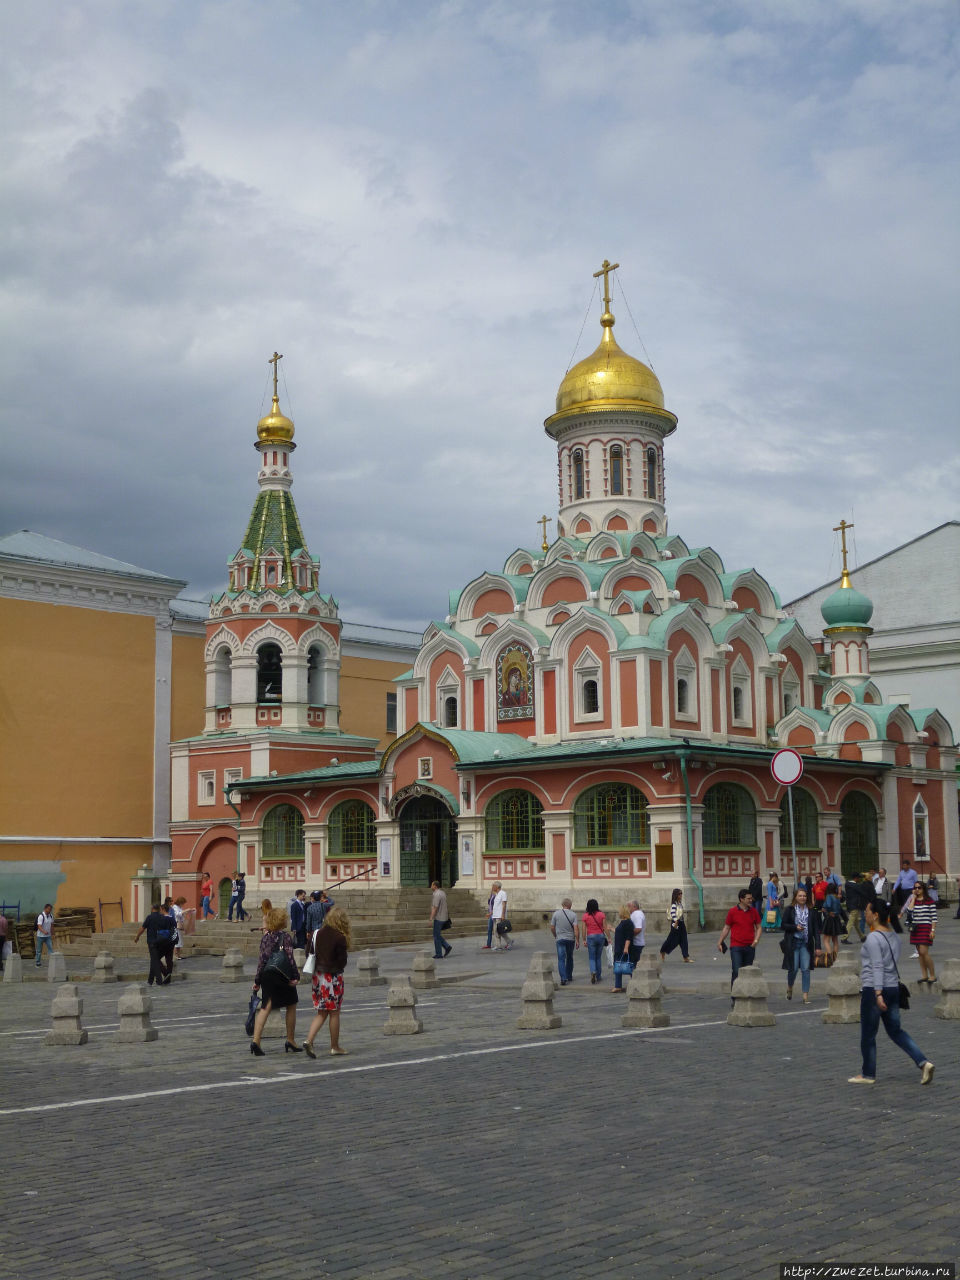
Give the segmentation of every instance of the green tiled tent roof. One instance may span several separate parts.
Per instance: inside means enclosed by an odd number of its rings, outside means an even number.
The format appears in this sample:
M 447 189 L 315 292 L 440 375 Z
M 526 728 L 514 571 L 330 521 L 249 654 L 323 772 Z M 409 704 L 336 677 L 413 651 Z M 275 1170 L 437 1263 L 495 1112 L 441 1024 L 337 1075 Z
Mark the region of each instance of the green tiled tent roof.
M 299 551 L 307 549 L 292 496 L 287 490 L 264 489 L 258 495 L 240 548 L 254 559 L 252 588 L 257 590 L 261 555 L 272 549 L 282 554 L 284 589 L 292 589 L 293 580 L 292 557 Z

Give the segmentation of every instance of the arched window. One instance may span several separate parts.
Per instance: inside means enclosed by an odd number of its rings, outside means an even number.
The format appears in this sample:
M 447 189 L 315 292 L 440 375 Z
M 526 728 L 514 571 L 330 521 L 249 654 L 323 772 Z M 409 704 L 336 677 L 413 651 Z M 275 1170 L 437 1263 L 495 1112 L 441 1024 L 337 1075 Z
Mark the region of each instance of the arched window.
M 314 645 L 309 648 L 307 656 L 307 696 L 308 706 L 325 706 L 322 662 L 323 652 L 319 646 Z
M 849 876 L 859 871 L 866 871 L 878 865 L 878 838 L 876 809 L 870 797 L 860 791 L 849 791 L 842 801 L 840 825 L 841 869 L 844 875 Z
M 376 855 L 376 816 L 371 806 L 361 800 L 349 800 L 336 805 L 329 817 L 329 849 L 331 857 L 367 856 Z
M 646 451 L 647 487 L 647 497 L 655 499 L 658 497 L 657 482 L 657 453 L 655 449 L 651 447 Z
M 573 461 L 574 497 L 581 500 L 584 496 L 584 459 L 582 450 L 578 449 L 573 452 Z
M 610 450 L 610 494 L 615 495 L 623 495 L 623 450 L 621 445 L 613 445 Z
M 677 679 L 677 710 L 678 714 L 689 714 L 689 689 L 688 682 L 686 678 L 681 677 Z
M 928 811 L 922 797 L 918 796 L 913 808 L 914 844 L 914 853 L 916 860 L 926 860 L 929 856 L 928 819 Z
M 293 805 L 281 804 L 270 810 L 264 818 L 262 829 L 262 859 L 267 860 L 295 861 L 304 859 L 303 816 Z
M 582 693 L 583 701 L 583 710 L 585 714 L 597 714 L 600 709 L 598 680 L 591 678 L 584 680 Z
M 733 688 L 733 714 L 734 720 L 742 720 L 744 715 L 744 697 L 743 688 L 736 684 Z
M 542 816 L 542 804 L 537 797 L 524 790 L 511 790 L 500 794 L 490 801 L 485 810 L 486 849 L 491 850 L 528 849 L 541 851 L 545 846 L 545 841 Z
M 607 783 L 587 790 L 578 797 L 574 804 L 575 848 L 649 848 L 650 842 L 646 797 L 635 786 L 619 783 Z
M 792 787 L 794 827 L 797 848 L 811 850 L 820 848 L 818 812 L 816 803 L 811 795 L 804 788 Z M 791 846 L 791 835 L 786 792 L 780 804 L 780 841 L 782 850 L 789 850 Z
M 733 848 L 756 847 L 756 812 L 754 803 L 749 793 L 743 788 L 733 784 L 721 783 L 711 788 L 705 796 L 703 822 L 703 840 L 705 848 Z
M 270 641 L 261 645 L 257 652 L 257 703 L 272 702 L 279 703 L 282 699 L 282 652 L 278 644 Z
M 226 646 L 222 646 L 216 653 L 214 661 L 215 677 L 215 706 L 223 708 L 231 706 L 232 697 L 232 657 L 230 649 Z
M 444 699 L 443 706 L 443 723 L 444 727 L 457 727 L 458 721 L 458 701 L 456 696 L 449 696 Z

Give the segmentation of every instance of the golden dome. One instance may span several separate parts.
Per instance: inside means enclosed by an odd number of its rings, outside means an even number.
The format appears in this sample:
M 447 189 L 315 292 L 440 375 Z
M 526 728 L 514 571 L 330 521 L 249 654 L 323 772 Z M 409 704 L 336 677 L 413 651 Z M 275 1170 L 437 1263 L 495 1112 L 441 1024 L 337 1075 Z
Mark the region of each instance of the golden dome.
M 571 368 L 560 384 L 556 399 L 557 413 L 577 407 L 597 404 L 630 402 L 650 405 L 659 409 L 664 409 L 664 399 L 661 384 L 651 369 L 640 361 L 630 356 L 620 348 L 613 335 L 614 317 L 608 308 L 601 317 L 603 335 L 600 344 L 592 354 Z
M 293 421 L 281 413 L 279 407 L 278 396 L 274 394 L 270 412 L 258 421 L 257 432 L 259 441 L 265 443 L 288 443 L 292 441 L 294 436 L 294 425 Z

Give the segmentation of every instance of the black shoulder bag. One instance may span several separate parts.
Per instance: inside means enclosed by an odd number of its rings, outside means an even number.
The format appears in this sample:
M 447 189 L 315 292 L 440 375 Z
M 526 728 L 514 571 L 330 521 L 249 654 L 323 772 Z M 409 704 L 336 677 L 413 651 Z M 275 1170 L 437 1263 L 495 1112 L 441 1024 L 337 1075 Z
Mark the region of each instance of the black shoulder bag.
M 883 938 L 893 961 L 898 980 L 898 994 L 899 1006 L 902 1009 L 909 1009 L 910 1003 L 910 991 L 906 984 L 904 984 L 900 978 L 898 967 L 894 956 L 892 947 L 881 932 L 880 936 Z

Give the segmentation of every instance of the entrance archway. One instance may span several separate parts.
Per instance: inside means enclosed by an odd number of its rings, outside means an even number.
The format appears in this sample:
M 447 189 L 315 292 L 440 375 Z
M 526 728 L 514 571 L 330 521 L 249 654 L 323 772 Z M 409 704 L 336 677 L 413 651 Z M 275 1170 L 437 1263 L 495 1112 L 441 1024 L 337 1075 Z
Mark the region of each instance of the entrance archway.
M 399 814 L 400 852 L 400 886 L 429 886 L 435 878 L 445 887 L 453 887 L 458 877 L 457 840 L 457 825 L 454 817 L 446 805 L 437 797 L 425 795 L 411 799 L 404 804 Z

